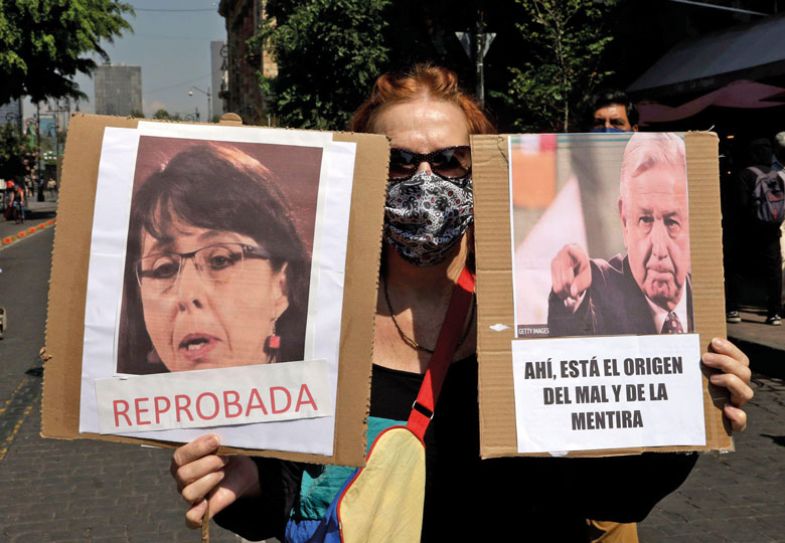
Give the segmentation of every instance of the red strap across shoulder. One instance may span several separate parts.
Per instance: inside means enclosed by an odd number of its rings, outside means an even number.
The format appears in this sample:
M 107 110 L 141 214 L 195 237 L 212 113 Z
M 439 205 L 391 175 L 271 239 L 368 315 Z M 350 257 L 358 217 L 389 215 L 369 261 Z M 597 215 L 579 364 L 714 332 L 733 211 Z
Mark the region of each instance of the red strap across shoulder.
M 464 267 L 453 290 L 450 302 L 439 335 L 435 349 L 426 372 L 416 400 L 412 407 L 407 424 L 410 430 L 422 440 L 432 418 L 437 400 L 445 377 L 458 345 L 466 318 L 472 303 L 475 286 L 475 277 L 468 269 Z

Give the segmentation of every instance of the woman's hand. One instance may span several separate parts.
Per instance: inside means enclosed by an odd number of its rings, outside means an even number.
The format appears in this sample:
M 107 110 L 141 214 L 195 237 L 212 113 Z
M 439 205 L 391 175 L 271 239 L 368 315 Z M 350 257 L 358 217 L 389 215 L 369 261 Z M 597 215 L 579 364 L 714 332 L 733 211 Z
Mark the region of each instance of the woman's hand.
M 753 390 L 749 385 L 751 378 L 751 372 L 749 368 L 749 359 L 741 350 L 726 339 L 714 338 L 710 345 L 710 350 L 702 355 L 703 364 L 720 372 L 709 376 L 709 380 L 713 385 L 726 388 L 730 394 L 730 403 L 726 404 L 723 409 L 725 417 L 729 420 L 734 431 L 742 431 L 746 429 L 747 423 L 747 414 L 740 408 L 753 397 Z
M 183 498 L 191 505 L 186 514 L 186 524 L 192 528 L 200 527 L 209 501 L 209 517 L 211 518 L 240 497 L 259 495 L 259 476 L 256 465 L 248 456 L 218 456 L 216 453 L 220 444 L 218 435 L 204 435 L 175 450 L 171 464 L 171 473 Z

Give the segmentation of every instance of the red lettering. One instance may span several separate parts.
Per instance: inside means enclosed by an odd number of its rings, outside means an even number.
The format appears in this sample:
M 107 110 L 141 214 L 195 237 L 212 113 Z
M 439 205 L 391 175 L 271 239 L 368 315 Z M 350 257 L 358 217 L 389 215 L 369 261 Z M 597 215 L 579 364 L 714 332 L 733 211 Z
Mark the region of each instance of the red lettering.
M 114 400 L 113 405 L 115 425 L 118 428 L 120 424 L 119 419 L 120 416 L 124 417 L 127 425 L 131 427 L 132 423 L 127 413 L 129 408 L 129 404 L 124 400 Z M 122 410 L 118 409 L 122 406 Z
M 140 407 L 143 402 L 148 402 L 150 398 L 144 397 L 142 398 L 135 398 L 134 401 L 136 420 L 136 424 L 140 426 L 145 425 L 150 425 L 152 421 L 146 420 L 141 420 L 141 414 L 149 412 L 149 409 Z
M 188 417 L 189 421 L 193 421 L 194 419 L 189 409 L 190 407 L 190 396 L 183 394 L 175 395 L 175 400 L 176 418 L 177 422 L 181 422 L 181 412 L 184 412 Z
M 155 424 L 160 424 L 160 415 L 169 411 L 171 403 L 168 397 L 162 396 L 158 396 L 154 398 L 154 402 Z
M 295 408 L 295 412 L 299 412 L 302 405 L 311 405 L 313 411 L 318 411 L 318 408 L 312 396 L 306 383 L 303 383 L 300 388 L 299 394 Z
M 270 388 L 270 400 L 272 413 L 277 414 L 282 413 L 288 410 L 291 406 L 291 395 L 289 391 L 284 387 L 274 386 Z M 279 391 L 283 393 L 286 399 L 285 407 L 278 409 L 276 405 L 276 392 Z
M 218 397 L 213 393 L 209 392 L 205 392 L 196 397 L 196 408 L 197 414 L 201 419 L 206 420 L 210 420 L 216 417 L 220 410 L 220 403 Z M 211 416 L 207 416 L 202 410 L 202 400 L 206 397 L 210 397 L 213 401 L 213 406 L 214 410 Z
M 224 408 L 226 418 L 235 418 L 242 415 L 242 407 L 239 402 L 240 394 L 236 391 L 232 390 L 228 390 L 223 392 Z M 232 399 L 228 398 L 231 394 Z M 231 406 L 235 409 L 230 410 Z
M 264 405 L 258 389 L 253 387 L 249 396 L 249 400 L 247 405 L 246 410 L 245 416 L 248 417 L 252 409 L 260 409 L 264 415 L 268 415 L 267 409 Z

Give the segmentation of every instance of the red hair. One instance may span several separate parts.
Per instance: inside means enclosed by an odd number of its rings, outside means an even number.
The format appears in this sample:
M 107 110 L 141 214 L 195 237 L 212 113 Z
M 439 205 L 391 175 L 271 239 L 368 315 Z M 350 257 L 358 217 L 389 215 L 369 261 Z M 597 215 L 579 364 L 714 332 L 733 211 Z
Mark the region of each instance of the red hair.
M 469 134 L 495 134 L 496 129 L 475 100 L 460 89 L 457 75 L 449 69 L 429 64 L 417 64 L 405 72 L 389 72 L 382 75 L 377 79 L 369 96 L 354 113 L 349 123 L 349 130 L 356 132 L 371 132 L 376 116 L 387 106 L 426 97 L 451 103 L 459 107 L 465 116 Z

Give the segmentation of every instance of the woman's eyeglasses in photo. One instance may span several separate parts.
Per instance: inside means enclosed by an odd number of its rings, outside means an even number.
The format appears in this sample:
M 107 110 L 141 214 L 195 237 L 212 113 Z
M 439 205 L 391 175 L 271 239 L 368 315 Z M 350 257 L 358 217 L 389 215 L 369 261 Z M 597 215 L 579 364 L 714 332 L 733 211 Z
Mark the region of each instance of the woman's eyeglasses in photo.
M 228 282 L 241 271 L 246 260 L 253 259 L 270 260 L 270 255 L 261 248 L 240 243 L 215 243 L 188 253 L 161 252 L 139 259 L 136 265 L 136 275 L 141 289 L 148 289 L 161 294 L 167 292 L 176 282 L 184 267 L 187 260 L 192 259 L 195 267 L 201 278 L 212 284 L 222 284 Z
M 412 178 L 415 174 L 420 164 L 427 161 L 433 173 L 444 179 L 451 181 L 459 180 L 467 176 L 471 171 L 471 146 L 455 146 L 438 150 L 425 154 L 416 153 L 403 149 L 395 148 L 391 149 L 389 167 L 389 180 L 394 183 L 402 182 Z

